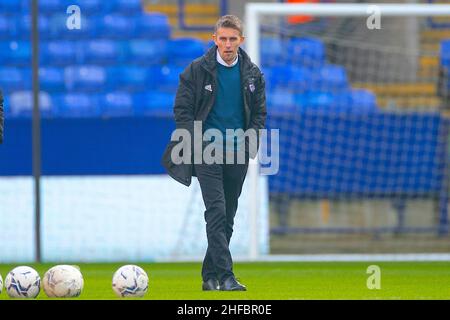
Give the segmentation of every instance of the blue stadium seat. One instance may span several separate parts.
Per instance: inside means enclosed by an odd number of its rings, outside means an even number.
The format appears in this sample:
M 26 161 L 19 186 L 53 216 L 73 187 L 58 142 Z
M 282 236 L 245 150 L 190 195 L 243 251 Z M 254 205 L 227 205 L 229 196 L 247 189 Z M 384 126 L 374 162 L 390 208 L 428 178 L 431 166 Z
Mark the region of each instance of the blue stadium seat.
M 31 22 L 31 14 L 26 14 L 18 17 L 18 31 L 19 29 L 18 36 L 22 39 L 30 39 L 32 33 Z M 38 26 L 40 39 L 48 39 L 50 36 L 50 24 L 49 19 L 45 16 L 40 15 L 38 21 Z
M 76 5 L 80 7 L 82 15 L 101 14 L 110 6 L 106 5 L 109 1 L 99 0 L 39 0 L 39 15 L 50 15 L 59 13 L 59 14 L 63 13 L 66 14 L 68 7 L 72 5 Z M 27 12 L 28 14 L 31 10 L 31 1 L 27 0 L 10 0 L 8 1 L 22 2 L 22 12 Z
M 349 112 L 356 113 L 377 111 L 376 98 L 374 94 L 367 90 L 361 89 L 352 89 L 347 91 L 335 92 L 309 92 L 295 95 L 295 103 L 297 107 L 297 110 L 309 110 L 329 112 Z
M 295 112 L 296 101 L 295 101 L 293 93 L 287 90 L 276 90 L 267 92 L 266 99 L 267 107 L 270 112 L 280 113 L 278 112 L 291 112 L 291 113 Z
M 116 41 L 107 40 L 101 39 L 97 39 L 81 43 L 82 50 L 80 50 L 83 56 L 83 63 L 88 64 L 101 64 L 120 63 L 124 57 L 123 46 L 122 44 Z
M 329 92 L 333 92 L 347 90 L 349 86 L 348 81 L 347 74 L 345 68 L 337 65 L 326 64 L 318 69 L 315 69 L 312 75 L 314 79 L 313 80 L 313 91 Z
M 325 54 L 325 47 L 323 42 L 317 39 L 311 38 L 291 38 L 287 45 L 288 61 L 291 63 L 303 66 L 312 67 L 319 67 L 324 64 L 326 59 Z
M 64 94 L 56 95 L 54 99 L 54 104 L 56 108 L 56 112 L 59 117 L 96 117 L 100 116 L 101 112 L 98 101 L 98 96 L 90 94 L 80 93 L 70 93 Z
M 65 88 L 64 70 L 62 68 L 48 67 L 40 67 L 39 71 L 40 87 L 44 90 L 50 93 L 63 91 Z
M 47 14 L 52 14 L 61 12 L 66 13 L 66 10 L 69 5 L 74 4 L 67 1 L 64 1 L 66 2 L 59 0 L 39 0 L 39 13 L 49 15 Z
M 299 67 L 287 65 L 282 66 L 263 67 L 263 73 L 264 73 L 268 90 L 273 90 L 280 87 L 285 88 L 287 87 L 298 93 L 306 91 L 311 90 L 311 87 L 313 79 L 313 74 L 310 68 L 303 67 Z
M 195 59 L 202 56 L 205 52 L 204 43 L 200 40 L 192 38 L 181 38 L 177 39 L 168 40 L 167 49 L 168 60 L 170 64 L 174 64 L 182 66 L 186 66 Z
M 31 89 L 31 79 L 32 81 L 31 72 L 30 68 L 21 69 L 13 67 L 0 67 L 0 88 L 5 92 L 20 91 L 27 90 Z
M 303 94 L 295 95 L 295 100 L 297 107 L 301 110 L 306 110 L 325 111 L 329 112 L 331 110 L 336 109 L 341 106 L 341 101 L 338 100 L 335 94 L 328 92 L 309 92 Z
M 104 90 L 107 84 L 107 74 L 106 70 L 102 67 L 98 66 L 70 66 L 65 68 L 65 80 L 66 88 L 70 91 L 81 91 L 94 92 Z
M 70 5 L 77 5 L 80 7 L 82 15 L 83 15 L 103 14 L 105 12 L 107 5 L 108 1 L 100 0 L 70 0 Z
M 163 114 L 167 114 L 172 112 L 175 95 L 170 93 L 166 93 L 157 91 L 149 92 L 133 95 L 134 105 L 134 110 L 136 115 L 148 115 Z
M 136 29 L 137 35 L 143 37 L 150 37 L 153 39 L 169 39 L 171 34 L 171 30 L 168 18 L 166 15 L 159 13 L 147 13 L 136 16 L 136 23 L 137 27 Z
M 0 16 L 0 40 L 13 40 L 17 35 L 17 24 L 16 19 L 10 16 L 6 16 L 2 14 Z
M 2 13 L 13 14 L 17 14 L 17 13 L 22 11 L 22 1 L 18 0 L 1 0 L 0 3 L 0 12 Z
M 43 43 L 41 47 L 41 60 L 42 64 L 57 65 L 65 66 L 75 64 L 79 62 L 79 58 L 78 49 L 77 43 L 72 41 L 50 41 L 52 42 Z
M 161 74 L 162 80 L 159 85 L 158 88 L 163 91 L 170 92 L 175 92 L 178 86 L 179 82 L 179 76 L 183 71 L 185 67 L 184 66 L 170 65 L 164 65 L 161 69 Z
M 441 58 L 440 57 L 441 65 L 443 66 L 449 69 L 450 69 L 450 39 L 446 39 L 448 40 L 443 40 L 441 43 L 441 50 L 440 54 Z
M 262 38 L 260 42 L 261 54 L 261 64 L 265 66 L 270 66 L 281 65 L 286 63 L 286 46 L 285 41 L 277 38 L 269 37 L 271 38 Z
M 132 116 L 134 111 L 133 110 L 133 99 L 132 95 L 127 92 L 112 92 L 101 95 L 99 98 L 101 111 L 101 115 L 110 117 L 111 116 Z
M 33 105 L 33 100 L 32 91 L 19 91 L 11 93 L 9 98 L 10 110 L 12 116 L 19 117 L 29 117 L 32 115 Z M 51 116 L 54 112 L 54 105 L 51 97 L 47 92 L 41 91 L 39 94 L 39 100 L 41 115 L 44 116 Z
M 134 63 L 149 65 L 150 64 L 159 64 L 163 63 L 166 59 L 167 52 L 166 51 L 166 41 L 160 40 L 133 40 L 128 43 L 128 47 L 129 59 Z
M 135 14 L 139 13 L 143 11 L 141 0 L 108 0 L 109 5 L 109 9 L 110 11 L 119 13 L 124 14 Z
M 0 65 L 28 66 L 31 65 L 31 46 L 30 42 L 26 41 L 11 41 L 7 42 L 0 42 Z
M 150 85 L 148 77 L 148 69 L 143 67 L 127 65 L 125 66 L 116 67 L 108 69 L 108 77 L 114 80 L 113 88 L 116 90 L 122 90 L 133 91 L 144 90 L 148 89 Z
M 135 19 L 123 15 L 117 14 L 108 14 L 101 18 L 97 25 L 98 27 L 99 36 L 103 38 L 121 39 L 125 39 L 127 40 L 134 37 L 136 32 L 136 24 Z
M 83 39 L 90 39 L 97 36 L 99 23 L 97 18 L 91 17 L 82 16 L 81 22 L 80 29 L 69 29 L 67 25 L 67 15 L 58 13 L 53 15 L 49 18 L 49 38 L 57 40 L 66 39 L 76 40 Z
M 355 112 L 375 111 L 379 110 L 377 104 L 376 99 L 376 95 L 372 92 L 368 90 L 364 89 L 351 89 L 349 92 L 351 104 L 350 105 L 351 110 Z

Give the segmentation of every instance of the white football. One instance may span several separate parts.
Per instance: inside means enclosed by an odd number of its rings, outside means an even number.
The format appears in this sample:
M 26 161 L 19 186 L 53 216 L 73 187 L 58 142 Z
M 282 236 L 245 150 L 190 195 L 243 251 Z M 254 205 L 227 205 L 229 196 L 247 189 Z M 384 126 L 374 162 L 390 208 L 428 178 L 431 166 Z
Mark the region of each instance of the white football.
M 36 270 L 30 267 L 26 266 L 19 266 L 10 271 L 7 275 L 5 279 L 5 285 L 6 291 L 9 297 L 14 298 L 36 298 L 40 291 L 40 277 Z
M 83 276 L 80 271 L 76 267 L 68 265 L 58 265 L 49 269 L 45 274 L 43 280 L 43 287 L 44 291 L 48 297 L 63 298 L 68 298 L 77 297 L 81 294 L 84 284 Z
M 138 266 L 134 265 L 126 265 L 121 267 L 117 270 L 113 276 L 112 283 L 112 287 L 117 296 L 122 297 L 140 297 L 144 296 L 147 291 L 148 287 L 148 275 L 143 269 Z

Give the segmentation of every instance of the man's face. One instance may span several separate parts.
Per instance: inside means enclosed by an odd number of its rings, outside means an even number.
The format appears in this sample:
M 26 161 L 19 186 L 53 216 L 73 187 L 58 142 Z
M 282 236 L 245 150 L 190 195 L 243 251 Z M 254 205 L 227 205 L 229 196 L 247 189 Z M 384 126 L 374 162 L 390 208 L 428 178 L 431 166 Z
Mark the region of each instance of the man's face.
M 240 35 L 239 31 L 235 29 L 231 28 L 219 28 L 215 34 L 213 35 L 213 39 L 218 48 L 219 53 L 222 58 L 227 64 L 231 64 L 235 60 L 239 46 L 243 43 L 244 37 Z

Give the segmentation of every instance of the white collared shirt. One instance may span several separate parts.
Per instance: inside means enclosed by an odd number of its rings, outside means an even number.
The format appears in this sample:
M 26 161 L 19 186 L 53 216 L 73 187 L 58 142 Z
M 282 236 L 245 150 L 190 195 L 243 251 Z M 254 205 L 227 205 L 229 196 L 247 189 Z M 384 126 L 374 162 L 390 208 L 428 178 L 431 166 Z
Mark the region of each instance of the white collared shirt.
M 217 50 L 217 62 L 224 66 L 228 67 L 232 67 L 236 65 L 238 61 L 238 55 L 236 55 L 236 58 L 233 63 L 230 64 L 230 65 L 225 62 L 220 55 L 219 50 Z

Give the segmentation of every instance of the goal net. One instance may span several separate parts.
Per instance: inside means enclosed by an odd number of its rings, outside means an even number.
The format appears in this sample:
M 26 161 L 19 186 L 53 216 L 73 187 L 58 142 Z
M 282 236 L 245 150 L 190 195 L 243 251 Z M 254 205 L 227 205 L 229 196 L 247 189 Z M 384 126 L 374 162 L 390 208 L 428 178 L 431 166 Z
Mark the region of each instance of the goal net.
M 450 248 L 448 233 L 448 131 L 449 91 L 448 72 L 450 48 L 450 6 L 431 4 L 412 5 L 356 4 L 255 4 L 247 4 L 247 50 L 264 71 L 267 87 L 268 127 L 279 129 L 279 173 L 268 177 L 270 204 L 270 252 L 274 254 L 393 253 L 448 252 Z

